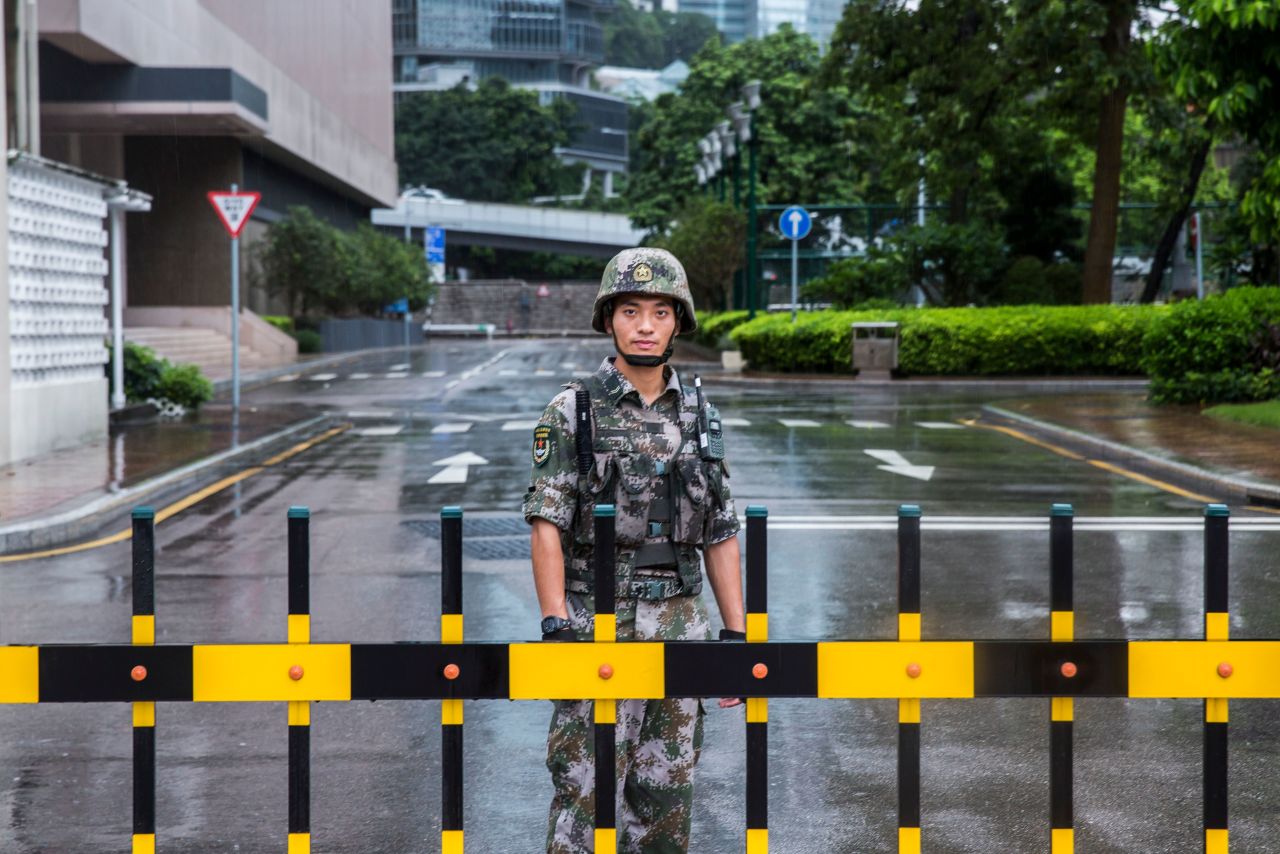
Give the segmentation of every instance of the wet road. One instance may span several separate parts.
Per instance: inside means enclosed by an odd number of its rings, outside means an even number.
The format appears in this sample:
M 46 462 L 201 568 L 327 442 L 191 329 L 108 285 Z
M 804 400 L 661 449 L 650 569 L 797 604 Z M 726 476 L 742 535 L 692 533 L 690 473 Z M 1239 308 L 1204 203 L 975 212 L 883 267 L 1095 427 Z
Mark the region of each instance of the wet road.
M 770 508 L 771 639 L 893 638 L 896 624 L 896 541 L 889 518 L 901 502 L 921 503 L 926 515 L 923 561 L 924 638 L 1047 638 L 1048 535 L 1027 522 L 1044 516 L 1051 502 L 1073 502 L 1080 517 L 1106 517 L 1115 524 L 1079 524 L 1076 545 L 1076 637 L 1195 638 L 1202 631 L 1200 504 L 988 430 L 961 425 L 985 403 L 1026 390 L 883 388 L 834 395 L 823 387 L 707 383 L 723 413 L 737 507 L 757 502 Z M 295 503 L 313 508 L 312 638 L 316 641 L 431 640 L 439 636 L 439 507 L 459 503 L 468 513 L 464 600 L 469 639 L 533 639 L 537 621 L 519 501 L 527 481 L 531 422 L 573 372 L 592 370 L 606 351 L 599 340 L 547 342 L 443 342 L 251 391 L 245 404 L 347 412 L 354 429 L 177 515 L 158 529 L 157 642 L 282 642 L 285 637 L 285 511 Z M 789 699 L 770 706 L 770 847 L 779 852 L 867 852 L 896 850 L 896 703 Z M 925 850 L 938 852 L 1048 851 L 1048 704 L 1040 700 L 972 700 L 923 702 L 922 803 Z M 130 712 L 128 706 L 0 706 L 0 852 L 127 851 L 130 829 Z M 1078 851 L 1183 852 L 1201 849 L 1201 702 L 1087 700 L 1076 702 L 1076 808 Z M 438 851 L 440 710 L 435 702 L 320 704 L 313 711 L 313 846 L 324 852 Z M 284 850 L 286 804 L 285 705 L 160 705 L 158 716 L 159 848 L 189 852 Z M 466 708 L 466 824 L 469 851 L 539 851 L 551 788 L 542 762 L 549 703 L 474 702 Z M 128 543 L 57 559 L 0 566 L 0 643 L 129 641 Z M 1279 851 L 1280 784 L 1274 776 L 1273 702 L 1231 704 L 1231 829 L 1237 851 Z M 720 853 L 743 848 L 743 712 L 709 705 L 691 851 Z M 1232 637 L 1280 638 L 1280 532 L 1241 522 L 1232 535 Z M 476 455 L 459 483 L 457 455 Z

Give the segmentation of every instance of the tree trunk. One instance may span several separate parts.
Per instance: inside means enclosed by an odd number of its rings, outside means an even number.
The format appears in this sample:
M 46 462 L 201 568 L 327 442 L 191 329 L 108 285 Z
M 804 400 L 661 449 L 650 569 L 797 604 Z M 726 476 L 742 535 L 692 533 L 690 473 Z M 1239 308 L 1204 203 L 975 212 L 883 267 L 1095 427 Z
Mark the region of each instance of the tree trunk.
M 1085 304 L 1110 302 L 1112 293 L 1112 270 L 1118 217 L 1124 122 L 1128 90 L 1124 82 L 1103 94 L 1100 106 L 1092 205 L 1083 274 L 1083 300 Z M 1103 48 L 1110 67 L 1118 68 L 1130 46 L 1131 3 L 1120 0 L 1112 0 L 1108 14 L 1107 30 L 1103 40 Z
M 1197 150 L 1190 165 L 1190 170 L 1179 207 L 1171 216 L 1158 244 L 1146 282 L 1140 299 L 1141 303 L 1150 303 L 1154 301 L 1158 293 L 1165 268 L 1175 247 L 1178 236 L 1187 218 L 1213 143 L 1212 136 L 1207 136 L 1204 142 Z M 1202 239 L 1202 235 L 1197 235 L 1197 239 Z

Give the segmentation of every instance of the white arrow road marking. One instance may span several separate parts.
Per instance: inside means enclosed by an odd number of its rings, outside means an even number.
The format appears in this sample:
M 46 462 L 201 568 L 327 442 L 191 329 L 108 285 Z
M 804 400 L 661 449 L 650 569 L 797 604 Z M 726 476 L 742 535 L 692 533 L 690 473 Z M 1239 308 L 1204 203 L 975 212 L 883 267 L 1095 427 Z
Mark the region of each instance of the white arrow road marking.
M 390 379 L 399 379 L 408 377 L 408 373 L 404 372 L 390 372 L 385 375 L 385 378 Z
M 404 430 L 404 425 L 386 425 L 384 426 L 379 426 L 364 428 L 357 431 L 359 435 L 369 437 L 395 436 Z
M 862 429 L 886 429 L 891 426 L 887 423 L 878 421 L 856 420 L 847 420 L 846 423 L 852 427 Z
M 864 453 L 886 464 L 877 466 L 877 468 L 888 472 L 926 481 L 931 479 L 935 470 L 934 466 L 919 466 L 911 465 L 900 453 L 890 450 L 865 450 Z
M 517 376 L 520 372 L 516 370 L 512 369 L 503 369 L 498 372 L 499 376 Z
M 408 371 L 411 366 L 407 363 L 398 364 L 390 366 L 387 370 L 391 372 L 395 372 Z
M 918 426 L 926 429 L 945 430 L 957 430 L 964 429 L 963 425 L 950 422 L 922 421 L 916 423 Z
M 516 431 L 532 429 L 540 423 L 536 420 L 518 420 L 516 421 L 509 421 L 504 423 L 501 429 L 504 431 Z
M 821 426 L 818 422 L 812 420 L 802 419 L 778 419 L 783 426 L 790 428 L 813 428 Z
M 439 424 L 430 431 L 434 434 L 464 433 L 469 431 L 472 426 L 472 422 L 452 422 Z
M 423 372 L 422 376 L 426 378 L 440 378 L 445 376 L 446 372 L 442 370 L 432 370 L 432 371 Z
M 721 418 L 721 422 L 723 426 L 742 427 L 747 427 L 751 425 L 750 421 L 744 418 L 730 417 Z
M 451 389 L 456 386 L 462 381 L 456 379 L 446 383 L 446 389 Z
M 322 373 L 320 374 L 315 374 L 308 377 L 309 380 L 319 382 L 327 382 L 336 379 L 338 375 L 334 373 Z
M 371 374 L 367 373 L 351 373 L 348 378 L 352 380 L 362 380 L 370 378 Z
M 488 464 L 488 460 L 468 451 L 431 463 L 437 466 L 445 466 L 442 470 L 428 480 L 428 484 L 455 484 L 466 483 L 470 466 Z

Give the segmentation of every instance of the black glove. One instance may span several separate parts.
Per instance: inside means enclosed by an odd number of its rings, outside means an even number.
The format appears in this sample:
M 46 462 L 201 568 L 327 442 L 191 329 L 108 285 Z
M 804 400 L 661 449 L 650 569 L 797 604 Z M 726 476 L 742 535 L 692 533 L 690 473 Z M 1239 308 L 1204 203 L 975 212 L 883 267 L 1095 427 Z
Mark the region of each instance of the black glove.
M 545 633 L 541 636 L 543 641 L 558 642 L 575 642 L 579 640 L 576 631 L 571 627 L 566 627 L 550 633 Z
M 719 640 L 746 640 L 746 633 L 732 630 L 723 627 L 719 632 Z

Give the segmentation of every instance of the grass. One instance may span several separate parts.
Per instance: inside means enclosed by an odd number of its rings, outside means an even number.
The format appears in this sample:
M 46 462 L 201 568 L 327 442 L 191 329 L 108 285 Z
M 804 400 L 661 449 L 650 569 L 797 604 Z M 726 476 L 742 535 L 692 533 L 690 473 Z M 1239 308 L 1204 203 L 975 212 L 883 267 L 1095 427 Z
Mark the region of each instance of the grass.
M 1223 404 L 1206 409 L 1203 413 L 1214 417 L 1250 425 L 1280 429 L 1280 400 L 1272 400 L 1258 403 L 1246 404 Z

